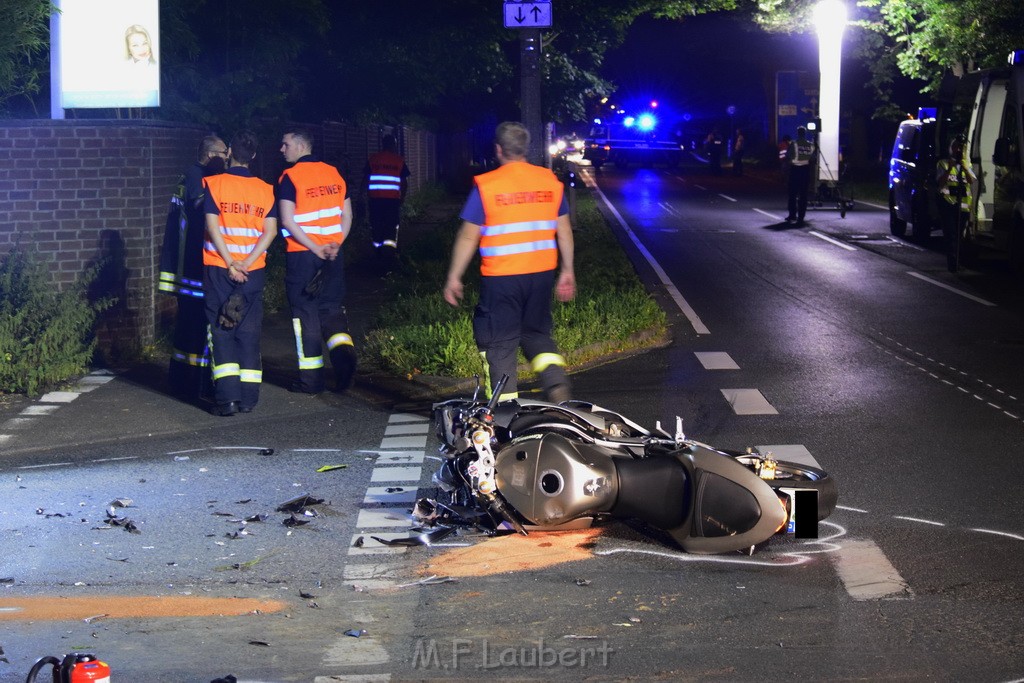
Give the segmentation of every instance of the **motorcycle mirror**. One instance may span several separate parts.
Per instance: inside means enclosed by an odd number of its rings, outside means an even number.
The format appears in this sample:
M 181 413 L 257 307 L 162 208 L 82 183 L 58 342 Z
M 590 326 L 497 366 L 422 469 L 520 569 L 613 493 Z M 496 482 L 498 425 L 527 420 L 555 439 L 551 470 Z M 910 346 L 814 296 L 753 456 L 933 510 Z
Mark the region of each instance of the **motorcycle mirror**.
M 474 374 L 473 376 L 475 380 L 476 384 L 472 397 L 472 401 L 476 403 L 481 387 L 481 378 L 479 374 Z
M 493 388 L 492 395 L 487 405 L 487 411 L 492 413 L 498 402 L 505 385 L 510 378 L 509 374 L 505 373 Z

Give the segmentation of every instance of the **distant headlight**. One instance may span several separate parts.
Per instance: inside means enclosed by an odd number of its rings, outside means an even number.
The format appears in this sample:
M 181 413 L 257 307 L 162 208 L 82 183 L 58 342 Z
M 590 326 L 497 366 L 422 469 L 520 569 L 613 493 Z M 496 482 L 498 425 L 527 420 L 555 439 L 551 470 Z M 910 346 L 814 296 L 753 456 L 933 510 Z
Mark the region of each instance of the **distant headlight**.
M 551 144 L 548 149 L 550 156 L 557 156 L 560 151 L 558 144 Z

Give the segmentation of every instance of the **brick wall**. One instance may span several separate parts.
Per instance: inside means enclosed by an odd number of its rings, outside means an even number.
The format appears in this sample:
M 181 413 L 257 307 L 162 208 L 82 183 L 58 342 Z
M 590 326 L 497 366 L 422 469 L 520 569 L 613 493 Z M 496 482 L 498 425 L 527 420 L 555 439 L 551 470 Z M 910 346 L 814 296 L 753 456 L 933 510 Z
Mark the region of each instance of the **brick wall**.
M 0 122 L 0 253 L 5 253 L 18 244 L 31 245 L 52 261 L 55 286 L 64 287 L 100 258 L 107 258 L 97 292 L 118 296 L 118 305 L 104 314 L 97 331 L 102 349 L 113 357 L 151 343 L 173 313 L 173 299 L 157 295 L 155 285 L 169 197 L 181 172 L 194 160 L 197 145 L 206 131 L 192 126 L 147 120 L 115 121 L 32 120 Z M 316 138 L 316 155 L 337 166 L 356 193 L 361 186 L 360 177 L 368 154 L 378 149 L 381 127 L 329 123 L 309 127 Z M 412 190 L 436 178 L 436 140 L 431 133 L 401 128 L 401 140 L 411 153 Z M 283 167 L 277 135 L 263 135 L 263 149 L 252 170 L 269 182 L 275 182 Z

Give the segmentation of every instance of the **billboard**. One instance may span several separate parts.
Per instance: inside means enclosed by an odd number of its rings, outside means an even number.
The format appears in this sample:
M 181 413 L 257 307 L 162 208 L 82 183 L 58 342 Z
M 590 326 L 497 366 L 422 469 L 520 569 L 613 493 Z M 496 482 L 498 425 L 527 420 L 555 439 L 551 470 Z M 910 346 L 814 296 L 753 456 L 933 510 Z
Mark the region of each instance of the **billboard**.
M 60 85 L 52 91 L 60 94 L 60 108 L 158 107 L 160 102 L 159 0 L 60 0 L 54 3 L 60 10 L 51 22 L 51 62 L 59 70 L 54 79 Z

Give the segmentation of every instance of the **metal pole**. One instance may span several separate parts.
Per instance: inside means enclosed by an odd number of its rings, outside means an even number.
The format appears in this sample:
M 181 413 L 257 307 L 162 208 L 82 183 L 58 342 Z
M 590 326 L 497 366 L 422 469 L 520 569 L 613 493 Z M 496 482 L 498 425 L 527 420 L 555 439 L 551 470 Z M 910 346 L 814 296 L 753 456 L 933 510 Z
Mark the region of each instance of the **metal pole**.
M 543 129 L 541 117 L 541 100 L 540 96 L 541 84 L 540 68 L 541 36 L 540 29 L 520 29 L 521 85 L 521 108 L 522 122 L 530 133 L 531 140 L 528 152 L 528 162 L 538 165 L 544 165 L 543 154 Z

